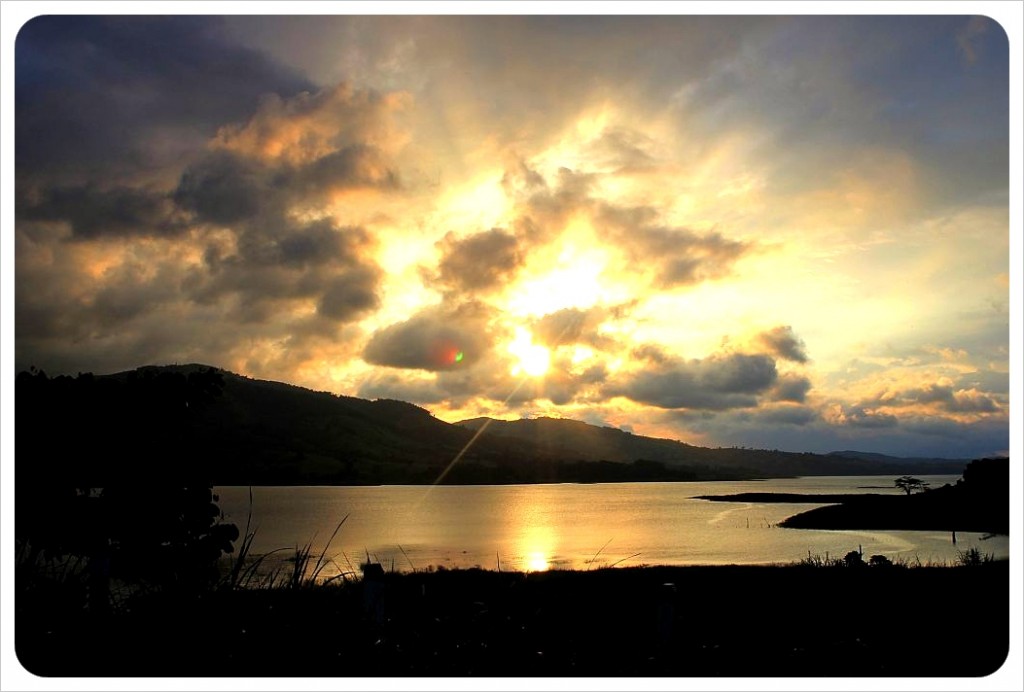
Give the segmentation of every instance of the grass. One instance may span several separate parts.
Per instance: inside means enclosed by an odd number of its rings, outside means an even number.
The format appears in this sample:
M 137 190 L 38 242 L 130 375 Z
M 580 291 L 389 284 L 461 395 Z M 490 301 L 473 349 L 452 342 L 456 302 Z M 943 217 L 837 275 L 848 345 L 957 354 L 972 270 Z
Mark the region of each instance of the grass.
M 356 573 L 347 557 L 342 553 L 349 567 L 347 571 L 342 570 L 335 560 L 327 557 L 327 550 L 350 515 L 346 515 L 335 527 L 322 552 L 314 553 L 312 546 L 316 536 L 304 545 L 294 549 L 294 554 L 283 561 L 291 566 L 286 569 L 279 567 L 269 571 L 263 569 L 269 558 L 288 549 L 280 548 L 252 557 L 252 547 L 257 531 L 252 525 L 253 491 L 249 487 L 249 506 L 245 529 L 237 552 L 231 561 L 230 569 L 220 586 L 228 589 L 269 588 L 283 587 L 292 589 L 309 588 L 320 583 L 328 583 L 340 579 L 344 580 Z M 321 580 L 322 573 L 331 564 L 337 569 L 337 574 Z
M 982 554 L 976 547 L 972 547 L 965 551 L 958 550 L 957 564 L 966 567 L 974 567 L 986 564 L 990 564 L 995 562 L 995 557 L 991 554 Z
M 964 551 L 958 551 L 957 559 L 951 564 L 944 561 L 932 561 L 925 563 L 918 557 L 897 556 L 891 559 L 881 555 L 873 555 L 866 562 L 858 551 L 851 551 L 843 557 L 834 556 L 827 552 L 823 555 L 809 552 L 806 557 L 793 564 L 800 567 L 821 568 L 857 568 L 861 567 L 884 568 L 926 568 L 971 567 L 997 563 L 994 555 L 990 553 L 982 553 L 976 546 Z M 858 554 L 857 558 L 850 557 Z
M 380 573 L 373 581 L 303 581 L 300 589 L 281 577 L 273 588 L 221 589 L 189 601 L 153 592 L 105 618 L 78 616 L 53 608 L 46 619 L 18 612 L 18 656 L 40 673 L 62 675 L 272 675 L 359 676 L 456 675 L 460 676 L 637 675 L 725 676 L 980 675 L 995 669 L 1006 650 L 1009 571 L 1002 560 L 978 568 L 955 565 L 905 569 L 847 569 L 845 561 L 830 555 L 807 557 L 827 569 L 800 569 L 798 565 L 597 568 L 527 573 L 476 569 L 435 570 L 418 566 L 416 573 Z M 896 628 L 885 605 L 898 593 L 931 606 L 914 610 L 913 622 Z M 975 602 L 969 627 L 948 628 L 949 618 L 964 605 L 949 602 L 951 592 Z M 318 560 L 310 553 L 307 576 L 312 576 Z M 862 604 L 882 604 L 879 610 L 864 609 Z M 808 607 L 808 593 L 821 600 Z

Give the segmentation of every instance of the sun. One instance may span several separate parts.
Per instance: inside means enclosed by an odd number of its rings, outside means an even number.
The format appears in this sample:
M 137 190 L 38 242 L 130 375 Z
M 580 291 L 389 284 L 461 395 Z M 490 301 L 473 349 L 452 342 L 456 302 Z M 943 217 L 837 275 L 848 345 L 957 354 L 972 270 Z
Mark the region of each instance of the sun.
M 517 360 L 511 370 L 512 376 L 517 376 L 522 373 L 534 377 L 542 376 L 547 372 L 550 366 L 550 350 L 542 345 L 534 344 L 530 332 L 523 327 L 516 327 L 514 340 L 508 345 L 508 350 Z

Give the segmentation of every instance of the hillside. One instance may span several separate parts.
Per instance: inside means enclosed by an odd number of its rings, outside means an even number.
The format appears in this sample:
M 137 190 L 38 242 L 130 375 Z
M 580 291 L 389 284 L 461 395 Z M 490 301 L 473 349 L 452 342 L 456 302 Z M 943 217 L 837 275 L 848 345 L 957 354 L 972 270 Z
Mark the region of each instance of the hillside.
M 241 376 L 224 370 L 194 364 L 145 368 L 111 375 L 48 378 L 43 372 L 20 373 L 16 382 L 17 483 L 60 478 L 87 486 L 128 479 L 147 481 L 165 476 L 197 475 L 221 485 L 254 484 L 369 484 L 476 483 L 591 482 L 646 480 L 704 480 L 811 475 L 960 473 L 966 462 L 954 460 L 910 462 L 746 449 L 709 449 L 569 420 L 492 421 L 471 446 L 470 442 L 486 418 L 452 425 L 409 403 L 392 400 L 371 401 Z M 450 463 L 465 450 L 456 465 Z
M 809 475 L 833 475 L 928 474 L 959 473 L 969 460 L 929 459 L 905 459 L 891 456 L 843 452 L 824 455 L 741 448 L 709 448 L 696 446 L 673 440 L 640 436 L 614 428 L 594 426 L 575 420 L 544 418 L 504 421 L 477 417 L 456 424 L 476 431 L 487 423 L 486 436 L 522 440 L 541 447 L 546 453 L 556 457 L 595 461 L 631 462 L 640 459 L 664 464 L 668 467 L 710 468 L 756 477 L 771 477 Z

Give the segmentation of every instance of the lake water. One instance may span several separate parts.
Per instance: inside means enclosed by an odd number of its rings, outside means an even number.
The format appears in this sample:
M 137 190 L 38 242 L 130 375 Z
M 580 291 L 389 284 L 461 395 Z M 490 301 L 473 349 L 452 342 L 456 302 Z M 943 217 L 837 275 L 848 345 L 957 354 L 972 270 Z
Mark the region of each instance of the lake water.
M 640 565 L 748 564 L 792 563 L 811 555 L 843 556 L 851 550 L 924 564 L 957 562 L 958 551 L 973 548 L 1001 559 L 1009 556 L 1009 537 L 983 538 L 982 534 L 958 532 L 955 546 L 948 531 L 825 531 L 779 528 L 781 520 L 820 504 L 731 503 L 696 500 L 693 496 L 759 492 L 831 493 L 900 493 L 890 476 L 836 476 L 748 481 L 669 483 L 555 484 L 479 486 L 252 487 L 252 506 L 248 486 L 215 487 L 225 518 L 244 532 L 251 506 L 254 535 L 252 554 L 270 553 L 279 559 L 308 544 L 333 560 L 322 577 L 355 570 L 368 558 L 398 571 L 476 567 L 518 571 Z M 956 482 L 958 476 L 920 476 L 934 487 Z M 339 521 L 348 518 L 328 546 L 327 542 Z

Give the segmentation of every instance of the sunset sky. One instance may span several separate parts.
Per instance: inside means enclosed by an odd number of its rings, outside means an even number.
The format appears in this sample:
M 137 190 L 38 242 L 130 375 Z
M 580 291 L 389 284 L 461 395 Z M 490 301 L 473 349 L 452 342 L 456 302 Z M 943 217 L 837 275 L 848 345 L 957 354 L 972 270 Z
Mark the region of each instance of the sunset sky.
M 14 365 L 54 374 L 111 373 L 149 364 L 198 363 L 338 394 L 411 401 L 452 422 L 471 417 L 558 416 L 696 444 L 824 452 L 846 448 L 907 456 L 973 457 L 1008 452 L 1011 296 L 1010 234 L 1009 46 L 1000 24 L 972 16 L 512 16 L 43 16 L 24 24 L 14 48 L 14 210 L 5 209 L 4 255 L 14 256 Z

